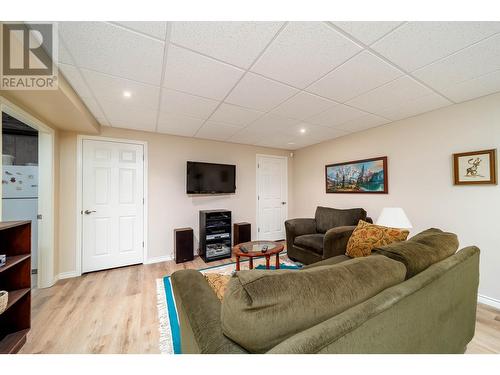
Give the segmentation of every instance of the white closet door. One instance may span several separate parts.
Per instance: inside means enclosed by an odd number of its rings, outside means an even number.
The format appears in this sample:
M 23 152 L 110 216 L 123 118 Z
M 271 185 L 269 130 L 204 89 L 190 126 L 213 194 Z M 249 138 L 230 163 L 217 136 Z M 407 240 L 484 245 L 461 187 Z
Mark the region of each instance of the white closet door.
M 257 199 L 258 215 L 258 239 L 263 240 L 279 240 L 285 238 L 285 234 L 284 223 L 287 217 L 287 159 L 284 157 L 262 156 L 258 156 L 257 161 L 257 185 L 258 195 Z
M 144 229 L 144 183 L 143 178 L 144 170 L 143 145 L 116 142 L 89 140 L 84 140 L 82 160 L 83 164 L 82 226 L 83 241 L 82 272 L 88 272 L 135 264 L 143 263 Z

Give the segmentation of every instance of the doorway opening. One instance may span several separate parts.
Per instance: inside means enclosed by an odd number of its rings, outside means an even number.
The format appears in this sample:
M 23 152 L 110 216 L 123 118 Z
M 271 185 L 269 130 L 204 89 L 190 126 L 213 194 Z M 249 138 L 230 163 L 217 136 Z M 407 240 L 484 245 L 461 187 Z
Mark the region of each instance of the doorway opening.
M 38 182 L 38 144 L 39 140 L 38 131 L 14 117 L 2 112 L 2 221 L 16 221 L 26 220 L 31 221 L 31 252 L 32 286 L 37 287 L 38 259 Z
M 4 145 L 4 128 L 0 125 L 0 152 L 3 156 L 0 163 L 0 169 L 2 173 L 2 184 L 0 184 L 0 197 L 8 200 L 0 199 L 0 220 L 5 221 L 13 219 L 12 209 L 17 216 L 26 203 L 20 199 L 30 199 L 32 206 L 37 207 L 35 212 L 31 206 L 29 212 L 34 217 L 21 216 L 32 221 L 33 233 L 37 235 L 32 244 L 33 255 L 32 266 L 35 271 L 32 285 L 38 288 L 46 288 L 52 286 L 57 280 L 54 261 L 55 253 L 55 216 L 54 212 L 55 162 L 55 131 L 27 112 L 0 95 L 0 113 L 6 124 L 7 138 Z M 30 140 L 15 138 L 22 135 Z M 33 201 L 36 197 L 36 206 Z M 8 171 L 11 175 L 7 174 L 4 170 Z M 7 208 L 3 209 L 5 203 Z

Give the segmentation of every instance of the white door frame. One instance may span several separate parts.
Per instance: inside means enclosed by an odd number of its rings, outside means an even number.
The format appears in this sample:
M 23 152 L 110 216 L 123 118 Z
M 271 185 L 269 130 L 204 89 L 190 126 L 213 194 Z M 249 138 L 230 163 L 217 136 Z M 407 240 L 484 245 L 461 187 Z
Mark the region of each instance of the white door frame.
M 260 226 L 259 198 L 259 188 L 260 184 L 259 171 L 259 157 L 263 157 L 281 159 L 285 160 L 285 179 L 286 183 L 285 196 L 284 198 L 286 202 L 286 207 L 285 220 L 289 219 L 288 218 L 288 188 L 289 190 L 288 182 L 289 184 L 288 177 L 288 157 L 286 156 L 271 155 L 265 154 L 256 154 L 256 166 L 255 164 L 256 172 L 256 197 L 255 195 L 256 201 L 256 221 L 257 229 L 256 227 L 257 236 L 257 240 L 261 239 L 260 238 L 260 234 L 259 230 Z
M 82 276 L 82 270 L 83 243 L 82 230 L 82 212 L 83 184 L 83 140 L 89 140 L 111 142 L 139 145 L 143 146 L 144 163 L 143 166 L 143 192 L 144 196 L 143 215 L 143 238 L 144 242 L 143 255 L 143 263 L 146 264 L 148 259 L 148 145 L 147 141 L 132 140 L 128 139 L 103 137 L 99 136 L 81 135 L 77 135 L 77 164 L 76 169 L 77 173 L 76 194 L 76 258 L 76 276 Z
M 38 259 L 37 288 L 44 288 L 51 287 L 57 280 L 54 269 L 55 235 L 55 227 L 54 204 L 55 196 L 54 192 L 55 186 L 55 131 L 44 123 L 21 108 L 17 106 L 5 98 L 0 95 L 0 113 L 4 112 L 12 116 L 25 123 L 39 132 L 39 163 L 46 166 L 39 170 L 38 209 L 38 214 L 43 215 L 42 231 L 38 230 Z M 1 153 L 2 140 L 1 137 L 2 133 L 0 128 L 0 155 Z M 0 200 L 0 217 L 2 208 L 1 198 Z M 0 185 L 0 197 L 2 187 Z M 44 248 L 44 252 L 39 250 Z

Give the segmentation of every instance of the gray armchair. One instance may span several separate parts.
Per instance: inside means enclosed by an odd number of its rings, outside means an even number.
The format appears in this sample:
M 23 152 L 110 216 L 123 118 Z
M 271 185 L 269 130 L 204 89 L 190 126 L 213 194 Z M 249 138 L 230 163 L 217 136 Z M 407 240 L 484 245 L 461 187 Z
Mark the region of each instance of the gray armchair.
M 344 257 L 348 240 L 357 224 L 359 220 L 364 220 L 371 223 L 372 221 L 367 215 L 366 211 L 362 208 L 346 209 L 337 209 L 318 206 L 315 214 L 315 218 L 302 218 L 287 220 L 285 223 L 287 247 L 287 254 L 290 259 L 306 264 L 314 263 L 325 259 L 342 255 Z

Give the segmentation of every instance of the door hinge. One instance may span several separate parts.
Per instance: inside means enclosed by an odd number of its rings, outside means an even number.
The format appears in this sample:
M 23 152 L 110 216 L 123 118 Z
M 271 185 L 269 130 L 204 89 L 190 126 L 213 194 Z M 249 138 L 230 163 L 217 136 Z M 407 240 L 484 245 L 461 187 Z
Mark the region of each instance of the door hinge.
M 260 163 L 258 163 L 258 168 L 260 168 Z
M 260 200 L 260 195 L 258 195 L 258 200 Z
M 260 234 L 260 228 L 259 226 L 258 231 Z
M 142 200 L 143 206 L 145 203 L 145 198 L 143 198 Z
M 142 247 L 144 248 L 144 240 L 142 243 Z

